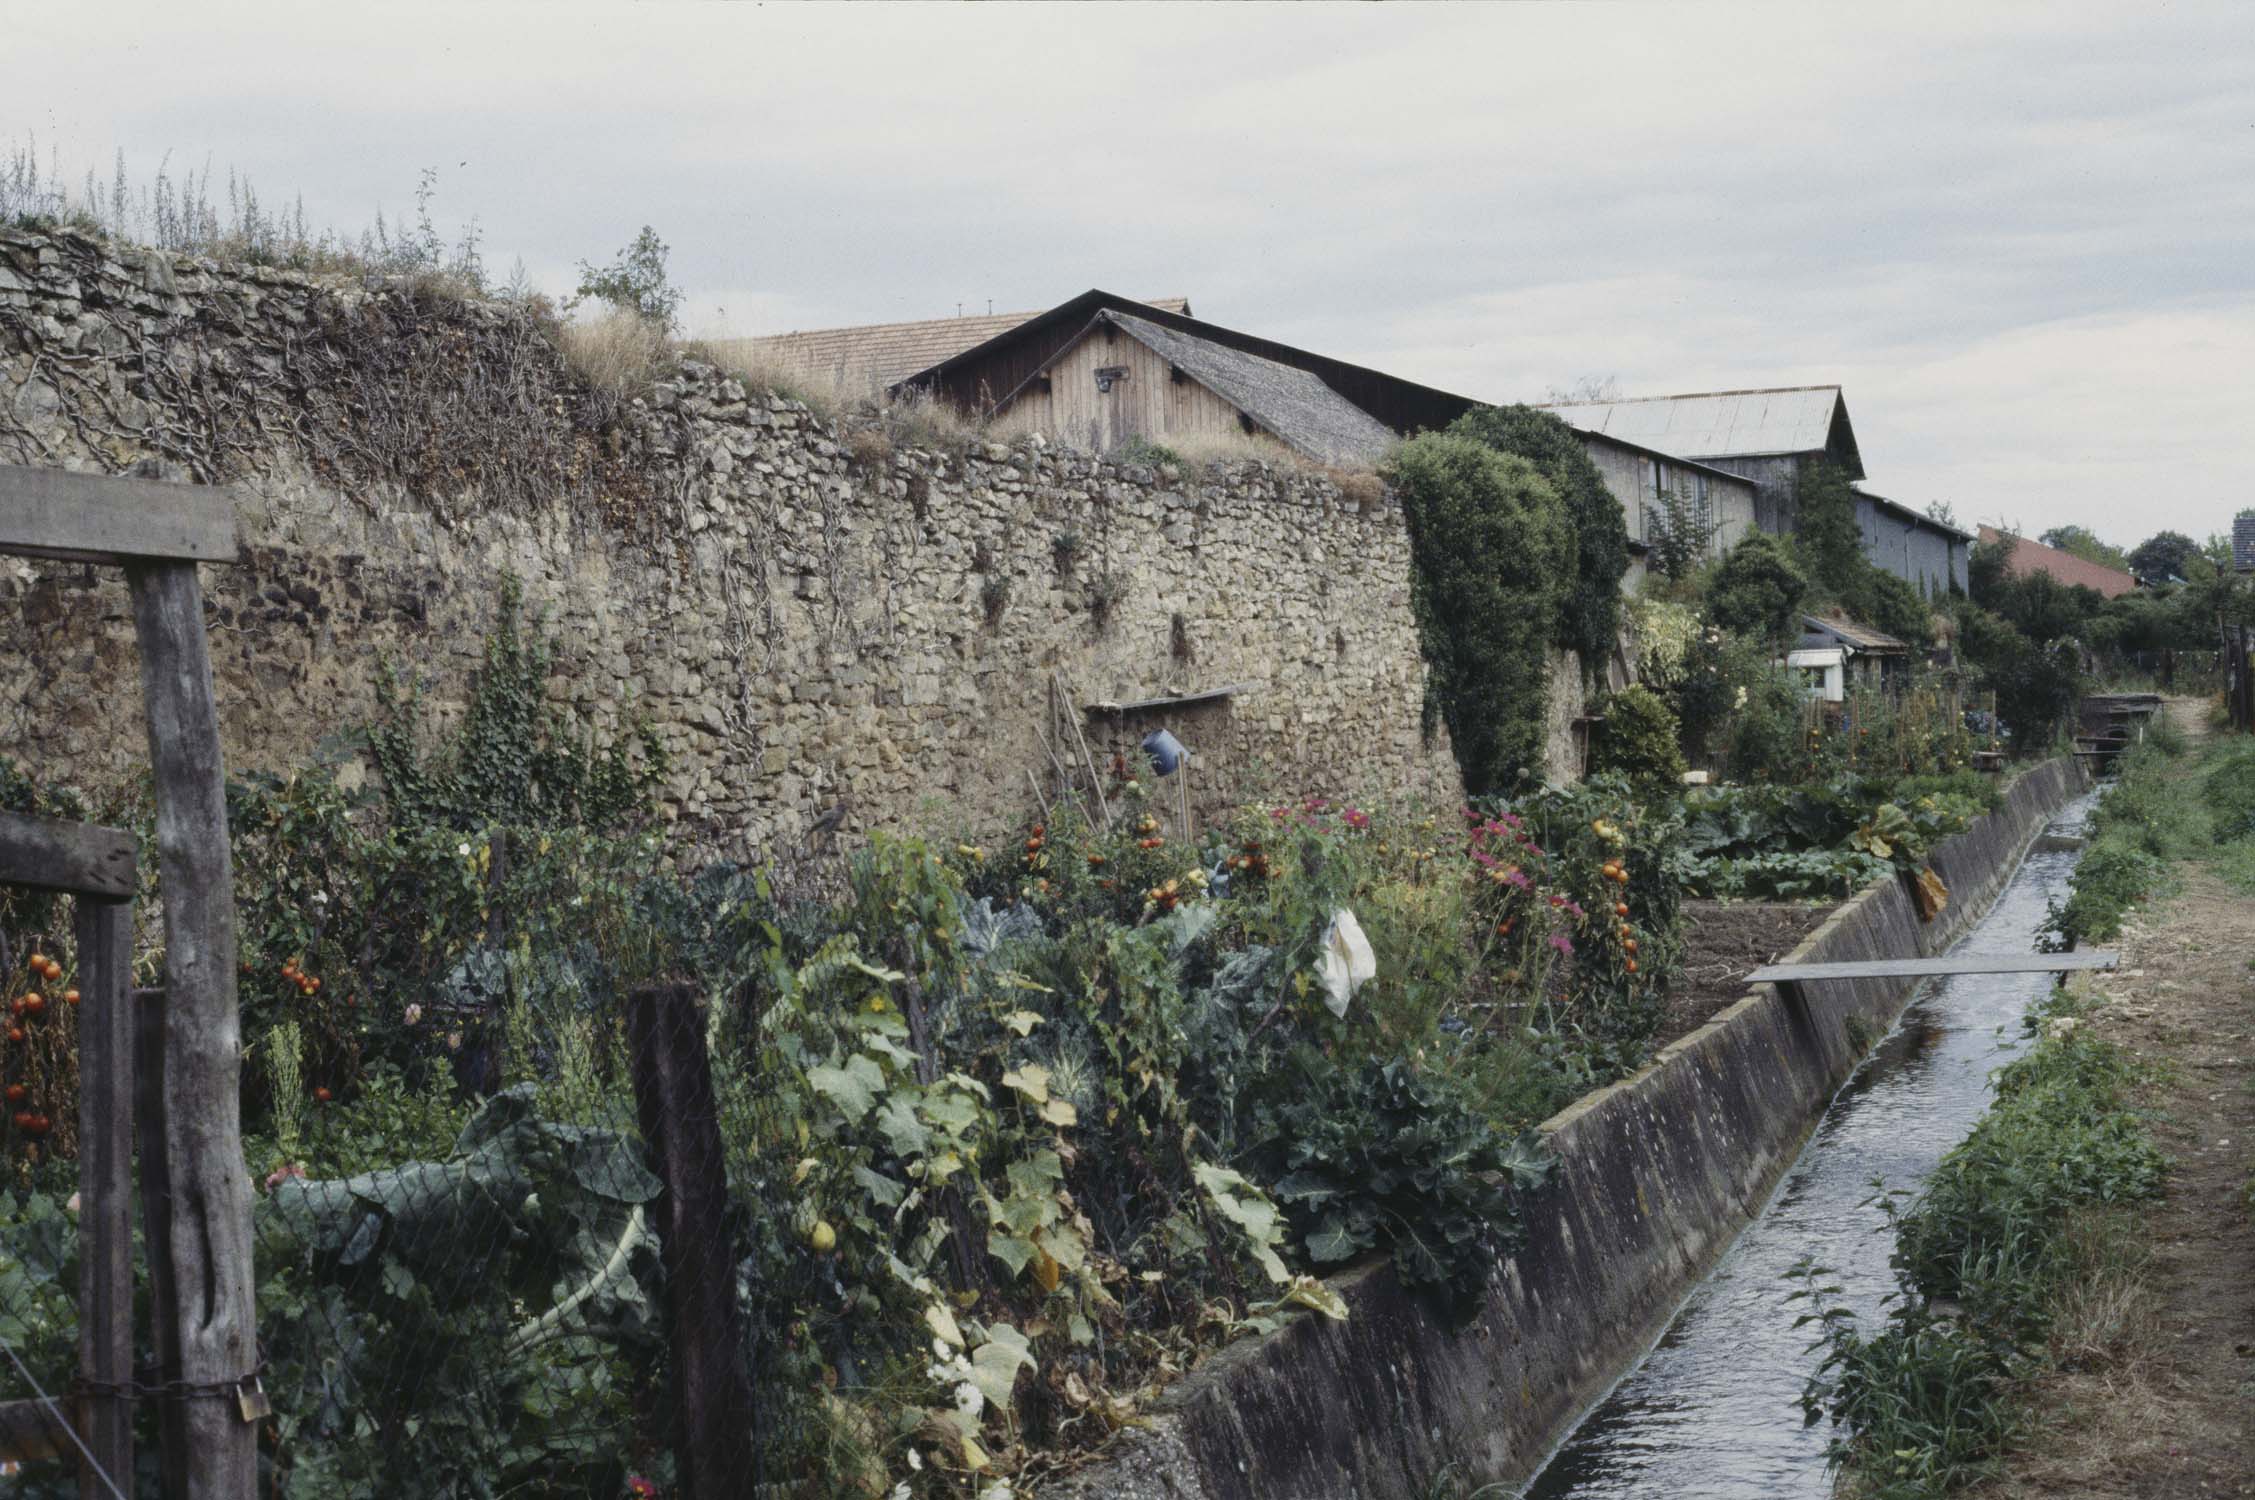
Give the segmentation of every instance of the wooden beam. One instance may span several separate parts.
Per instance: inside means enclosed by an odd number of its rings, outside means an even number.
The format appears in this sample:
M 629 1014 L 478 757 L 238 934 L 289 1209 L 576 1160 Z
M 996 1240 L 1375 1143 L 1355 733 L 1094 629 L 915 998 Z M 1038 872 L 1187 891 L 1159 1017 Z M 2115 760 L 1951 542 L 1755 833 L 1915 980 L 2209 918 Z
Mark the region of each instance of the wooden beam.
M 81 1462 L 80 1500 L 100 1500 L 132 1487 L 134 1401 L 130 1395 L 99 1393 L 101 1387 L 129 1383 L 133 1377 L 133 1138 L 135 1013 L 129 983 L 132 958 L 132 907 L 128 903 L 80 899 L 75 905 L 81 1003 L 77 1008 L 79 1072 L 78 1174 L 80 1187 L 79 1370 L 95 1390 L 82 1397 L 78 1423 L 92 1462 Z
M 120 900 L 130 899 L 136 891 L 136 842 L 132 834 L 101 826 L 57 818 L 0 812 L 0 884 Z
M 232 563 L 238 555 L 233 492 L 227 488 L 0 464 L 0 552 L 111 564 L 134 558 Z
M 193 562 L 128 565 L 147 714 L 165 938 L 164 1156 L 169 1197 L 162 1241 L 170 1262 L 173 1306 L 157 1315 L 170 1323 L 181 1379 L 191 1385 L 227 1387 L 247 1380 L 258 1364 L 252 1268 L 251 1193 L 240 1134 L 238 956 L 222 757 L 198 574 Z M 247 1500 L 257 1488 L 256 1428 L 233 1400 L 180 1400 L 186 1471 L 177 1475 L 179 1500 Z
M 35 1399 L 0 1401 L 0 1462 L 30 1463 L 57 1460 L 75 1453 L 69 1434 L 71 1430 L 59 1404 Z
M 2111 970 L 2118 966 L 2119 954 L 2112 950 L 2087 950 L 2074 952 L 2042 954 L 1969 954 L 1953 956 L 1771 965 L 1753 970 L 1747 977 L 1748 984 L 1966 975 L 1989 975 Z

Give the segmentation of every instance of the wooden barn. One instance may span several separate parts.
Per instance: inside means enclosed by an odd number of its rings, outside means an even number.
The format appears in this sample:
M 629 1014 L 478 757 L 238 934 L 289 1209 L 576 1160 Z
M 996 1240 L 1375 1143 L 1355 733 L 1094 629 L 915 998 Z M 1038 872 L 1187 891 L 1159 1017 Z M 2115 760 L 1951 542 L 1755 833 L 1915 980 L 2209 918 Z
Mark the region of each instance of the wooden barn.
M 1069 445 L 1107 452 L 1135 438 L 1161 444 L 1202 437 L 1266 436 L 1317 462 L 1344 465 L 1369 464 L 1400 436 L 1443 427 L 1478 403 L 1462 397 L 1099 291 L 1091 291 L 907 378 L 895 390 L 916 389 L 1019 430 L 1036 431 Z

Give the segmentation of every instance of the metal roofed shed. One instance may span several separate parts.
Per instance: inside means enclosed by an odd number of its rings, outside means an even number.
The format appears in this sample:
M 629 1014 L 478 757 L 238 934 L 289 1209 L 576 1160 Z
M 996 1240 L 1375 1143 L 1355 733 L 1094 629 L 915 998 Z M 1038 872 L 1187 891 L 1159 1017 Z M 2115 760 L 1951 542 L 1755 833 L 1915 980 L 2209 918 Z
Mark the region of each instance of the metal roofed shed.
M 1865 477 L 1839 385 L 1826 385 L 1545 404 L 1574 425 L 1684 458 L 1755 457 L 1829 453 L 1855 478 Z

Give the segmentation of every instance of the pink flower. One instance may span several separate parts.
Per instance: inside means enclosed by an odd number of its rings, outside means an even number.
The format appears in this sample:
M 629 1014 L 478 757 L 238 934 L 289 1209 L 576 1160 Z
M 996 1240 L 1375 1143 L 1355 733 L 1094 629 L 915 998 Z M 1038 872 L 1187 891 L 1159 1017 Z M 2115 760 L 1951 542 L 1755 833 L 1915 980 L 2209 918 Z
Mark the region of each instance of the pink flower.
M 641 1475 L 629 1475 L 626 1481 L 626 1492 L 637 1500 L 655 1500 L 661 1493 L 653 1481 Z
M 1570 938 L 1562 931 L 1555 931 L 1549 935 L 1549 944 L 1561 954 L 1570 956 L 1574 950 Z
M 1483 867 L 1492 869 L 1497 866 L 1498 862 L 1496 858 L 1488 853 L 1484 849 L 1474 848 L 1471 852 L 1472 859 Z
M 304 1179 L 307 1175 L 306 1169 L 302 1163 L 291 1162 L 283 1165 L 267 1176 L 264 1181 L 265 1188 L 270 1191 L 287 1181 Z
M 1577 902 L 1569 900 L 1565 904 L 1577 920 L 1586 920 L 1587 914 L 1583 907 Z
M 1349 808 L 1344 814 L 1344 821 L 1348 827 L 1359 831 L 1368 828 L 1371 822 L 1371 817 L 1367 812 L 1354 808 Z
M 1519 889 L 1530 889 L 1532 882 L 1519 868 L 1514 867 L 1505 874 L 1505 882 Z

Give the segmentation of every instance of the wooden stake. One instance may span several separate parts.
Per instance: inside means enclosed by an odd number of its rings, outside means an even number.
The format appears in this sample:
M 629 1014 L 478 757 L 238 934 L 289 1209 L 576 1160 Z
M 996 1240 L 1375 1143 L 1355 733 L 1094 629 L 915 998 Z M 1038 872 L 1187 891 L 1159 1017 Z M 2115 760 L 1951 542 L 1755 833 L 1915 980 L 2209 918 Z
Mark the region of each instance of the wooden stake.
M 128 984 L 132 941 L 131 904 L 80 896 L 76 901 L 79 1078 L 80 1288 L 79 1366 L 82 1377 L 97 1387 L 130 1383 L 133 1373 L 132 1185 L 135 1015 Z M 79 1490 L 83 1500 L 101 1500 L 133 1489 L 133 1401 L 129 1395 L 102 1393 L 82 1397 L 78 1426 L 92 1463 L 82 1465 Z
M 160 1382 L 177 1381 L 180 1369 L 177 1334 L 178 1302 L 169 1243 L 172 1218 L 163 1073 L 166 1050 L 164 993 L 160 988 L 133 991 L 136 1105 L 133 1118 L 138 1148 L 142 1224 L 150 1277 L 151 1329 L 156 1371 Z M 161 1472 L 168 1477 L 186 1474 L 188 1437 L 182 1402 L 170 1400 L 157 1404 Z M 165 1494 L 176 1495 L 180 1481 L 167 1477 Z
M 726 1228 L 726 1172 L 703 1024 L 694 991 L 685 984 L 639 986 L 627 996 L 626 1018 L 638 1122 L 666 1187 L 657 1212 L 677 1401 L 675 1442 L 680 1492 L 690 1500 L 717 1500 L 754 1491 L 753 1390 L 738 1335 L 733 1256 Z
M 147 709 L 166 944 L 167 1009 L 162 1094 L 168 1128 L 161 1146 L 170 1185 L 164 1239 L 172 1277 L 173 1306 L 161 1312 L 175 1338 L 182 1381 L 229 1390 L 252 1373 L 258 1361 L 252 1268 L 251 1193 L 240 1134 L 237 946 L 223 769 L 199 581 L 194 563 L 134 561 L 127 565 Z M 179 1479 L 184 1500 L 249 1500 L 257 1481 L 256 1429 L 233 1400 L 206 1396 L 180 1402 L 186 1442 Z
M 1066 721 L 1071 729 L 1083 763 L 1088 773 L 1105 829 L 1109 834 L 1113 825 L 1107 799 L 1102 788 L 1101 777 L 1080 725 L 1079 715 L 1071 711 L 1070 695 L 1060 673 L 1052 673 L 1053 694 L 1066 701 Z

